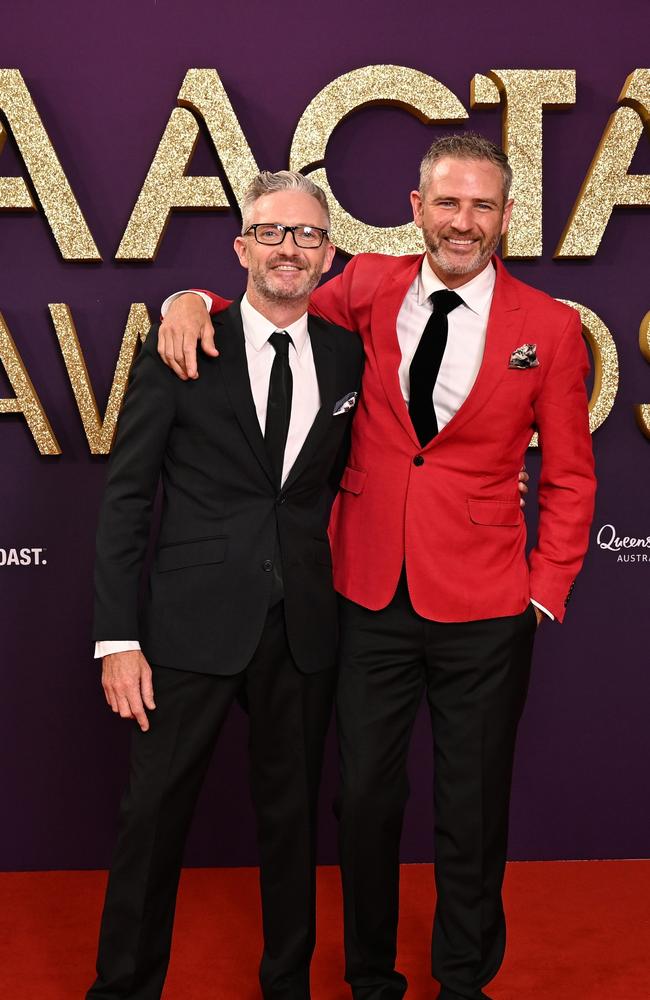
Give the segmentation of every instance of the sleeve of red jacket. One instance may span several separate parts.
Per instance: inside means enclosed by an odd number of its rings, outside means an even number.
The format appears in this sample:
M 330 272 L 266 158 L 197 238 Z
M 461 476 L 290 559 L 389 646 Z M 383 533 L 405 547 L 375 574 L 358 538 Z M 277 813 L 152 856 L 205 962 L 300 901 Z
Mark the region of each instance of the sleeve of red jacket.
M 587 351 L 582 335 L 579 314 L 573 309 L 535 404 L 535 417 L 539 435 L 542 460 L 539 485 L 539 518 L 537 543 L 529 557 L 531 594 L 561 622 L 587 549 L 594 506 L 595 483 L 593 454 L 588 419 L 588 405 L 585 382 L 589 367 Z
M 193 291 L 199 291 L 208 296 L 211 300 L 212 304 L 210 310 L 211 315 L 218 313 L 229 307 L 232 303 L 232 300 L 225 299 L 218 294 L 204 289 L 193 289 Z

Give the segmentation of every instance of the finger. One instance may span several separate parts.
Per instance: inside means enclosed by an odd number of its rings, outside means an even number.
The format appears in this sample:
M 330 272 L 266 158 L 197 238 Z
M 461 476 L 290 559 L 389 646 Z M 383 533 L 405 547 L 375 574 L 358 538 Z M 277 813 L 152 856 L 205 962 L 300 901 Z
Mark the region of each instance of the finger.
M 133 718 L 133 717 L 129 703 L 125 695 L 117 695 L 117 705 L 119 713 L 122 718 L 129 719 Z
M 215 357 L 220 354 L 215 345 L 214 338 L 214 328 L 211 321 L 208 318 L 202 327 L 200 336 L 202 349 L 207 355 Z
M 141 693 L 144 704 L 147 708 L 151 710 L 155 709 L 154 692 L 153 687 L 152 672 L 150 667 L 148 667 L 143 673 L 141 679 Z
M 157 342 L 157 351 L 160 356 L 164 360 L 166 352 L 166 327 L 164 324 L 159 327 L 158 331 Z
M 131 717 L 135 719 L 143 732 L 146 732 L 149 728 L 149 724 L 138 689 L 129 692 L 129 704 L 131 713 Z
M 104 686 L 104 693 L 108 704 L 111 708 L 114 713 L 118 712 L 117 700 L 111 687 Z
M 173 370 L 176 375 L 183 380 L 186 380 L 184 368 L 178 365 L 174 354 L 174 347 L 173 332 L 168 335 L 167 331 L 160 327 L 158 335 L 158 345 L 157 350 L 164 363 Z
M 197 351 L 196 343 L 186 339 L 183 347 L 184 367 L 188 377 L 191 379 L 198 378 Z
M 173 339 L 173 356 L 174 360 L 187 379 L 187 373 L 183 345 L 183 339 L 182 334 L 175 332 Z
M 187 380 L 187 376 L 183 367 L 179 365 L 173 353 L 171 351 L 163 354 L 163 359 L 166 365 L 182 380 Z

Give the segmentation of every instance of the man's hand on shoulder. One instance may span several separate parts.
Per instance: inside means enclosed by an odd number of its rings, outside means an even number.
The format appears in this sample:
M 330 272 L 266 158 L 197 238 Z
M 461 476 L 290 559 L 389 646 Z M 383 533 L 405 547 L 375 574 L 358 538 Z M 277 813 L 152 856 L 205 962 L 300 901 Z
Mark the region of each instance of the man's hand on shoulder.
M 197 342 L 201 343 L 202 350 L 211 357 L 219 356 L 214 341 L 214 329 L 207 309 L 201 296 L 193 293 L 186 293 L 181 295 L 172 302 L 159 328 L 158 337 L 158 352 L 164 362 L 182 380 L 198 378 L 197 354 Z
M 141 651 L 131 651 L 114 653 L 103 657 L 102 666 L 102 684 L 107 702 L 115 713 L 126 719 L 135 719 L 144 733 L 149 729 L 149 722 L 144 708 L 151 710 L 155 709 L 152 675 L 151 668 Z

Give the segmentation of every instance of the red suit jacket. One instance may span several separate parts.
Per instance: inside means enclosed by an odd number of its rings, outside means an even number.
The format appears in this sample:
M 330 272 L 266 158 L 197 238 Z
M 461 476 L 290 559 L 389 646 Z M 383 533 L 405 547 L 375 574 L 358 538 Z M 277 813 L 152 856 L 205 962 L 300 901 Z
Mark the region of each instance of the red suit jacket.
M 360 332 L 366 352 L 361 395 L 353 424 L 351 450 L 329 525 L 335 588 L 348 599 L 376 611 L 392 600 L 404 562 L 413 606 L 421 616 L 438 621 L 465 621 L 518 614 L 524 611 L 532 596 L 561 621 L 587 546 L 594 501 L 595 483 L 584 378 L 590 368 L 577 312 L 512 277 L 495 257 L 497 274 L 481 367 L 469 396 L 453 418 L 427 446 L 421 449 L 397 380 L 401 355 L 396 332 L 397 315 L 406 293 L 417 274 L 423 257 L 364 254 L 354 257 L 341 274 L 314 291 L 311 310 L 331 322 Z M 534 429 L 539 432 L 541 451 L 538 539 L 527 560 L 525 551 L 526 529 L 517 491 L 518 474 Z M 512 352 L 523 344 L 535 344 L 539 367 L 508 368 Z M 213 312 L 227 303 L 213 295 Z

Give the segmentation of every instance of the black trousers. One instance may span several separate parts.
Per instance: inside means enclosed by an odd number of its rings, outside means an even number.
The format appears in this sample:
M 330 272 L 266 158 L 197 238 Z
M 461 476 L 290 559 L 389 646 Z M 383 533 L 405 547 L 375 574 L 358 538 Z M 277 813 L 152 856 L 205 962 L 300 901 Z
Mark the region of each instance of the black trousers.
M 399 883 L 399 848 L 404 810 L 409 792 L 406 766 L 409 743 L 418 706 L 425 692 L 432 720 L 434 749 L 435 861 L 437 899 L 432 942 L 432 974 L 441 984 L 440 1000 L 481 1000 L 483 986 L 495 975 L 501 963 L 505 944 L 505 925 L 501 895 L 505 867 L 510 787 L 516 732 L 527 691 L 536 620 L 532 604 L 522 615 L 464 623 L 439 623 L 420 618 L 411 606 L 404 575 L 393 600 L 385 610 L 373 611 L 341 599 L 341 650 L 337 708 L 342 774 L 340 845 L 345 914 L 346 977 L 356 1000 L 396 1000 L 404 995 L 407 979 L 395 970 Z
M 122 802 L 118 843 L 110 874 L 101 926 L 96 981 L 87 994 L 88 1000 L 156 1000 L 161 996 L 169 959 L 175 904 L 184 846 L 194 807 L 216 740 L 231 703 L 238 696 L 246 703 L 250 718 L 251 785 L 258 826 L 264 945 L 259 977 L 266 1000 L 309 1000 L 309 964 L 315 942 L 315 849 L 317 797 L 324 743 L 333 701 L 334 670 L 305 675 L 296 669 L 287 645 L 282 602 L 270 610 L 259 647 L 244 672 L 231 678 L 153 667 L 156 708 L 150 715 L 150 732 L 144 733 L 134 726 L 128 789 Z M 214 996 L 219 997 L 221 983 L 214 983 Z

